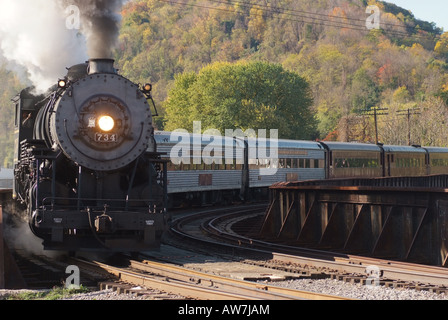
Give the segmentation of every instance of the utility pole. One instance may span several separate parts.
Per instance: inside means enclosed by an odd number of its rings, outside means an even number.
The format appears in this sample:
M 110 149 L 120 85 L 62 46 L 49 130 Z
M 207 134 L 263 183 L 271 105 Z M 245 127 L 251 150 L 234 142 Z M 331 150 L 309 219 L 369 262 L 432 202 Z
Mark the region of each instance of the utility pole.
M 366 109 L 362 110 L 362 114 L 372 116 L 374 116 L 375 130 L 375 142 L 377 145 L 379 141 L 378 134 L 378 116 L 384 115 L 388 115 L 388 113 L 384 111 L 388 111 L 388 108 L 384 108 L 374 107 L 370 109 Z
M 411 115 L 413 115 L 422 114 L 418 111 L 420 111 L 420 109 L 416 107 L 412 108 L 408 108 L 407 110 L 400 110 L 396 112 L 400 115 L 407 116 L 408 134 L 407 138 L 408 146 L 412 145 L 411 144 L 411 128 L 410 123 Z

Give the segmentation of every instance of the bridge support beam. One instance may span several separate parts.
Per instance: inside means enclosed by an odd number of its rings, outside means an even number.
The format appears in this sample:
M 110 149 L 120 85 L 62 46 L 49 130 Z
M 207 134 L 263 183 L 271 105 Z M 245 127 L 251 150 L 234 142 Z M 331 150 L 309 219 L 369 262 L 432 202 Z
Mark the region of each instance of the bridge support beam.
M 396 187 L 382 186 L 378 179 L 366 180 L 361 184 L 357 181 L 340 180 L 340 186 L 328 181 L 312 182 L 293 182 L 276 184 L 270 188 L 271 202 L 265 215 L 260 235 L 264 239 L 279 241 L 292 245 L 374 257 L 444 266 L 448 266 L 448 189 L 429 187 L 413 186 L 412 178 L 407 177 L 408 186 Z

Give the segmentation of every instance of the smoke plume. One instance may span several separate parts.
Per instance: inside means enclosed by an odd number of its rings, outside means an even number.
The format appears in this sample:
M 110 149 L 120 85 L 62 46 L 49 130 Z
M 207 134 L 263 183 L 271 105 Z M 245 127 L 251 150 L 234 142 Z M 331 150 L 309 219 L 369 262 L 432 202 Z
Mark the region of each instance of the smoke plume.
M 119 25 L 121 18 L 119 11 L 126 0 L 63 0 L 67 6 L 74 5 L 79 8 L 81 16 L 81 32 L 87 37 L 87 42 L 88 54 L 90 58 L 111 58 L 118 39 L 119 31 Z
M 85 61 L 90 58 L 110 58 L 115 47 L 118 37 L 120 17 L 119 10 L 126 0 L 0 0 L 0 55 L 8 60 L 8 67 L 14 66 L 15 70 L 22 68 L 26 69 L 26 75 L 39 93 L 44 92 L 60 78 L 66 74 L 66 68 Z M 79 14 L 79 28 L 70 27 L 68 22 L 75 22 Z M 66 10 L 70 7 L 79 9 L 77 11 Z

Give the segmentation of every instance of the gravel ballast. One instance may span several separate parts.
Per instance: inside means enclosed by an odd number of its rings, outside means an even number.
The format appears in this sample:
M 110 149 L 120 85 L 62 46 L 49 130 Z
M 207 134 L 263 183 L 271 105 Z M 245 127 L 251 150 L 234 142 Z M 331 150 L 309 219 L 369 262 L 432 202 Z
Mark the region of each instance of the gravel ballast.
M 270 282 L 268 284 L 293 289 L 322 293 L 330 295 L 342 296 L 348 298 L 362 300 L 448 300 L 448 296 L 443 293 L 439 294 L 429 291 L 398 288 L 392 288 L 381 286 L 369 286 L 359 283 L 355 284 L 349 283 L 343 281 L 327 279 L 312 280 L 308 279 L 292 280 L 276 282 Z M 118 294 L 115 290 L 107 289 L 109 290 L 95 291 L 75 295 L 64 298 L 60 300 L 147 300 L 146 296 L 138 296 L 130 294 Z M 27 291 L 25 290 L 0 290 L 0 300 L 6 300 L 10 295 Z
M 343 281 L 328 279 L 311 280 L 307 279 L 302 279 L 300 280 L 292 280 L 270 283 L 269 284 L 286 288 L 322 293 L 332 295 L 340 296 L 353 299 L 366 300 L 448 300 L 448 296 L 442 293 L 440 294 L 428 291 L 399 288 L 393 288 L 381 286 L 369 286 L 359 283 L 352 284 Z
M 96 291 L 85 293 L 74 294 L 66 297 L 61 298 L 57 300 L 145 300 L 145 297 L 137 297 L 136 295 L 128 294 L 119 294 L 115 291 L 111 289 Z M 0 290 L 0 300 L 9 300 L 11 296 L 15 296 L 29 292 L 38 292 L 31 290 Z

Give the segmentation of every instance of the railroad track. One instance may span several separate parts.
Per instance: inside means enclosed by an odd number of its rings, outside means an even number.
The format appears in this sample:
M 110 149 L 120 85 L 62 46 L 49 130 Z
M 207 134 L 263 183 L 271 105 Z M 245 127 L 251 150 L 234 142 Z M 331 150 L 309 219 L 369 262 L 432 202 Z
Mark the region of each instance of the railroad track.
M 70 265 L 64 255 L 50 256 L 41 254 L 33 253 L 23 249 L 15 248 L 11 251 L 19 272 L 13 284 L 7 291 L 24 290 L 37 291 L 49 291 L 55 288 L 64 288 L 66 285 L 66 281 L 69 277 L 68 268 Z M 82 287 L 91 290 L 96 290 L 98 281 L 103 281 L 107 279 L 98 274 L 87 273 L 82 272 Z
M 278 288 L 245 280 L 237 279 L 204 273 L 166 263 L 158 263 L 147 260 L 140 261 L 130 260 L 124 263 L 125 267 L 118 266 L 96 261 L 63 257 L 52 259 L 44 256 L 21 254 L 20 250 L 15 254 L 25 278 L 27 289 L 49 289 L 55 286 L 63 286 L 68 275 L 66 271 L 68 266 L 76 266 L 80 268 L 82 280 L 81 284 L 91 288 L 96 287 L 97 281 L 101 289 L 112 287 L 120 292 L 128 292 L 139 293 L 147 295 L 149 291 L 155 292 L 152 299 L 177 299 L 214 300 L 298 300 L 302 299 L 335 300 L 344 300 L 344 298 L 321 294 Z M 135 287 L 145 288 L 148 290 L 139 290 Z
M 247 281 L 230 278 L 197 271 L 182 267 L 148 260 L 139 261 L 133 260 L 128 260 L 125 267 L 118 267 L 96 261 L 89 261 L 71 258 L 71 262 L 82 270 L 90 272 L 94 272 L 106 276 L 112 276 L 115 283 L 121 283 L 144 288 L 156 289 L 162 292 L 177 296 L 177 299 L 208 300 L 347 300 L 346 298 L 316 293 L 288 289 Z
M 65 269 L 62 265 L 56 266 L 55 263 L 50 263 L 48 257 L 36 255 L 31 255 L 22 250 L 14 250 L 13 255 L 16 263 L 20 271 L 22 279 L 21 285 L 26 286 L 27 289 L 33 289 L 35 290 L 52 288 L 54 286 L 60 286 L 63 282 Z
M 263 215 L 266 206 L 254 205 L 241 207 L 218 209 L 209 209 L 193 214 L 180 214 L 174 223 L 169 235 L 165 240 L 165 247 L 180 248 L 174 255 L 186 256 L 195 262 L 185 263 L 177 262 L 173 255 L 164 257 L 165 250 L 160 254 L 141 255 L 140 261 L 126 259 L 125 263 L 120 266 L 80 259 L 64 261 L 64 266 L 69 264 L 79 266 L 83 274 L 97 274 L 96 281 L 100 283 L 101 288 L 116 288 L 118 292 L 129 292 L 142 295 L 152 295 L 151 299 L 224 300 L 344 300 L 347 298 L 309 292 L 282 288 L 270 285 L 270 281 L 281 278 L 288 279 L 300 278 L 311 279 L 326 277 L 353 282 L 366 282 L 370 278 L 365 272 L 368 266 L 376 265 L 381 272 L 380 283 L 387 286 L 408 287 L 445 293 L 448 285 L 448 270 L 444 268 L 419 265 L 299 248 L 293 248 L 279 244 L 268 243 L 244 235 L 257 229 L 256 224 Z M 202 252 L 207 257 L 197 259 Z M 247 228 L 248 221 L 253 228 Z M 255 282 L 263 279 L 268 280 L 264 282 Z M 215 260 L 210 257 L 222 257 Z
M 249 208 L 239 208 L 230 212 L 223 210 L 212 210 L 198 214 L 180 218 L 176 220 L 171 231 L 173 235 L 188 245 L 224 254 L 248 258 L 247 262 L 294 273 L 308 273 L 311 277 L 320 275 L 350 282 L 373 283 L 391 287 L 409 288 L 420 290 L 427 290 L 439 293 L 448 293 L 448 268 L 394 261 L 311 249 L 293 247 L 281 244 L 261 241 L 245 234 L 253 235 L 253 228 L 241 227 L 249 224 L 253 226 L 263 217 L 266 206 L 256 206 Z

